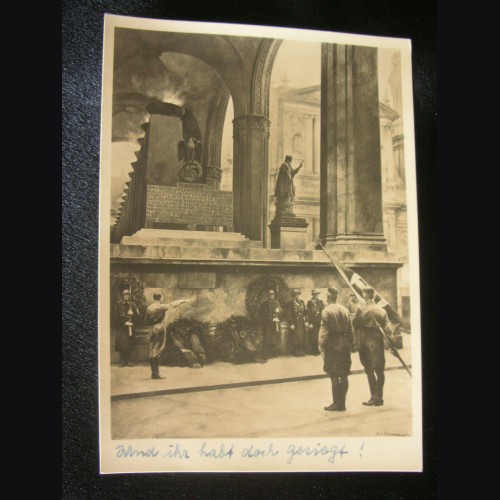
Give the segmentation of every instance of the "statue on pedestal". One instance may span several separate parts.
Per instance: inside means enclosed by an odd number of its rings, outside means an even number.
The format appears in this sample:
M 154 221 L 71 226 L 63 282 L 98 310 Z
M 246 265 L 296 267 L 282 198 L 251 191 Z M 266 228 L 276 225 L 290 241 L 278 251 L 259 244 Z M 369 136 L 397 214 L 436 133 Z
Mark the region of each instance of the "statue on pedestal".
M 295 216 L 293 209 L 294 207 L 294 199 L 296 191 L 293 178 L 298 172 L 302 168 L 303 160 L 295 170 L 291 165 L 293 159 L 291 155 L 287 155 L 284 162 L 280 167 L 276 183 L 274 195 L 276 199 L 275 205 L 276 207 L 276 217 L 285 216 Z

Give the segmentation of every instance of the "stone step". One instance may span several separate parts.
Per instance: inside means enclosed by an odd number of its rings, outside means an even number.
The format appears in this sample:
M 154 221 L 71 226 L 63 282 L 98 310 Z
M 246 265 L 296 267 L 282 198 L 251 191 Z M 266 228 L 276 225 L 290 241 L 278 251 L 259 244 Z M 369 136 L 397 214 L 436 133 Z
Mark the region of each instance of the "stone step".
M 319 250 L 266 249 L 262 248 L 248 248 L 237 246 L 233 248 L 213 247 L 206 245 L 201 245 L 197 242 L 187 247 L 159 245 L 138 245 L 110 244 L 111 258 L 114 262 L 122 261 L 139 262 L 170 261 L 209 261 L 227 264 L 237 261 L 243 261 L 257 263 L 269 262 L 302 264 L 307 263 L 333 266 L 323 251 Z M 397 261 L 394 254 L 367 251 L 354 254 L 347 252 L 331 252 L 333 257 L 349 266 L 359 267 L 374 266 L 378 265 L 400 267 L 401 263 Z
M 121 245 L 159 246 L 175 247 L 220 248 L 262 248 L 262 244 L 260 242 L 243 239 L 243 240 L 204 238 L 176 238 L 168 237 L 146 236 L 122 236 Z
M 133 237 L 139 236 L 163 238 L 186 239 L 201 239 L 205 240 L 212 239 L 219 239 L 237 241 L 250 241 L 240 233 L 230 232 L 193 231 L 185 230 L 157 229 L 144 228 L 134 233 Z
M 251 261 L 268 260 L 279 262 L 284 260 L 299 261 L 312 261 L 313 252 L 305 250 L 289 250 L 254 248 L 248 248 L 238 245 L 232 248 L 216 247 L 205 245 L 194 244 L 185 248 L 178 245 L 166 246 L 168 245 L 130 245 L 122 243 L 118 244 L 111 244 L 111 258 L 139 259 L 154 260 L 158 259 L 163 260 L 173 259 L 192 260 L 208 260 L 224 262 L 234 260 L 247 260 Z M 321 260 L 327 261 L 326 256 L 323 258 L 322 252 L 316 251 L 316 253 Z

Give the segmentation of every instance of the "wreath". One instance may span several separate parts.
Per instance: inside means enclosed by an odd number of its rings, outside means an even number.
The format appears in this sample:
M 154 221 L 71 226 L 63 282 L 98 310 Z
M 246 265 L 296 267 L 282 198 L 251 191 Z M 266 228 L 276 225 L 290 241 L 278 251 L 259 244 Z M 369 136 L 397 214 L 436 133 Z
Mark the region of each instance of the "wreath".
M 279 276 L 273 275 L 261 277 L 253 281 L 248 285 L 245 300 L 247 311 L 250 318 L 256 323 L 260 321 L 259 314 L 260 307 L 263 301 L 267 299 L 269 290 L 274 290 L 276 293 L 276 297 L 282 308 L 292 298 L 291 293 L 287 285 Z
M 214 350 L 210 330 L 210 326 L 208 322 L 203 322 L 189 318 L 180 318 L 167 325 L 166 331 L 168 338 L 173 331 L 177 337 L 187 349 L 191 349 L 191 335 L 195 334 L 199 337 L 200 342 L 206 353 L 206 362 L 217 360 Z M 167 340 L 167 344 L 164 356 L 184 365 L 186 364 L 185 358 L 180 350 L 172 342 Z
M 257 352 L 261 350 L 262 344 L 262 335 L 258 326 L 248 318 L 243 316 L 232 316 L 217 324 L 215 336 L 219 350 L 220 360 L 242 363 L 249 361 L 253 361 Z

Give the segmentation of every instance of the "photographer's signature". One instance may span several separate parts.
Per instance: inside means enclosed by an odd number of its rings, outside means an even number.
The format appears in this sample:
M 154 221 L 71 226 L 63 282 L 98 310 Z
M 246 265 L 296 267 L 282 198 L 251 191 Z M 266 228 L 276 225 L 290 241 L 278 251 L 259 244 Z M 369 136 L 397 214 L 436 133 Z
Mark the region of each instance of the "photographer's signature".
M 391 433 L 387 432 L 383 431 L 385 432 L 377 432 L 376 436 L 391 436 L 404 437 L 408 437 L 409 435 L 410 434 L 402 433 Z

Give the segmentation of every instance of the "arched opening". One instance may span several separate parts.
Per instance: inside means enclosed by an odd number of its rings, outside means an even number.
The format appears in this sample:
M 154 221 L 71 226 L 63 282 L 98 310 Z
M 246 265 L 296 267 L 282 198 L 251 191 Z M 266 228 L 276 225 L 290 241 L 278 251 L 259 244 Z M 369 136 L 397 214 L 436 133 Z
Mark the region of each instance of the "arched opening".
M 274 190 L 279 169 L 286 155 L 293 156 L 292 167 L 297 168 L 302 162 L 302 168 L 294 179 L 296 190 L 294 211 L 297 216 L 306 219 L 308 224 L 306 237 L 308 248 L 312 248 L 319 235 L 320 155 L 321 63 L 321 43 L 284 40 L 278 50 L 271 74 L 269 115 L 271 123 L 270 127 L 267 218 L 269 224 L 275 215 Z
M 115 73 L 113 99 L 112 195 L 113 201 L 111 209 L 112 223 L 120 218 L 120 212 L 130 184 L 128 174 L 132 178 L 134 174 L 131 164 L 147 162 L 146 183 L 162 186 L 175 186 L 180 180 L 178 143 L 192 135 L 201 146 L 200 162 L 204 174 L 195 182 L 209 184 L 216 190 L 220 189 L 222 160 L 221 155 L 223 130 L 230 96 L 230 92 L 225 82 L 213 67 L 200 59 L 188 54 L 168 51 L 156 53 L 142 51 L 123 61 Z M 155 103 L 171 103 L 183 108 L 184 114 L 177 128 L 163 125 L 157 120 L 154 137 L 145 145 L 145 134 L 151 134 L 151 105 Z M 232 136 L 226 137 L 226 145 L 232 149 Z M 209 226 L 197 228 L 210 230 Z M 231 99 L 231 109 L 229 116 L 233 115 Z M 186 133 L 186 126 L 192 132 Z M 164 228 L 170 227 L 166 221 Z M 188 227 L 196 228 L 195 224 Z
M 221 178 L 220 189 L 224 191 L 233 191 L 233 131 L 234 109 L 232 98 L 230 96 L 224 120 L 221 147 Z

